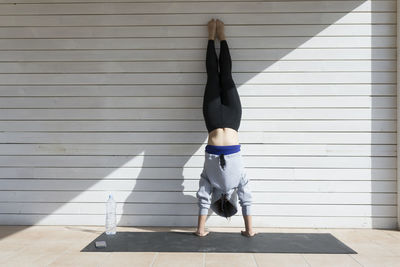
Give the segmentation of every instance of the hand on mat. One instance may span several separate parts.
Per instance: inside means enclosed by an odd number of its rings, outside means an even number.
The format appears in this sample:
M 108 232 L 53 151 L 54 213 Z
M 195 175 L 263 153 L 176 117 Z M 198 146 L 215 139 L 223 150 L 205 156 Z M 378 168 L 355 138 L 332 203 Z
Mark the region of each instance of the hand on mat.
M 192 234 L 194 234 L 201 237 L 205 236 L 209 234 L 209 232 L 204 231 L 206 232 L 199 232 L 197 231 Z
M 252 237 L 256 235 L 257 234 L 259 233 L 257 232 L 253 232 L 249 233 L 248 231 L 243 231 L 242 229 L 241 234 L 247 237 Z

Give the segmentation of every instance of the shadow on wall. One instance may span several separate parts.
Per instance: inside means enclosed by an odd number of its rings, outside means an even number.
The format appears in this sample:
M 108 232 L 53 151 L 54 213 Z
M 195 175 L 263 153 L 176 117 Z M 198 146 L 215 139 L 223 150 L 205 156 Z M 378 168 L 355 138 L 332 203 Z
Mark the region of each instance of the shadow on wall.
M 397 220 L 397 141 L 396 116 L 397 106 L 396 99 L 397 95 L 396 64 L 396 60 L 393 60 L 392 64 L 388 64 L 389 68 L 384 65 L 385 61 L 389 61 L 396 57 L 396 35 L 393 43 L 388 49 L 387 44 L 383 46 L 380 38 L 371 38 L 371 47 L 378 47 L 371 50 L 371 71 L 370 85 L 371 103 L 370 116 L 371 120 L 370 153 L 370 165 L 371 169 L 370 176 L 364 179 L 371 179 L 370 190 L 370 195 L 371 211 L 365 216 L 371 216 L 371 228 L 376 229 L 397 229 L 398 225 Z M 377 23 L 382 20 L 382 14 L 386 15 L 385 19 L 391 23 L 392 14 L 396 18 L 396 9 L 390 14 L 375 12 L 371 13 L 371 23 Z M 394 36 L 393 33 L 379 31 L 380 27 L 371 26 L 371 36 Z M 378 2 L 372 2 L 372 10 L 378 10 L 376 6 Z M 379 49 L 383 47 L 386 49 Z
M 154 134 L 157 130 L 153 130 L 147 135 L 154 138 L 154 145 L 139 144 L 133 148 L 127 145 L 123 150 L 121 143 L 141 143 L 140 137 L 144 138 L 145 132 L 123 135 L 119 133 L 89 133 L 81 140 L 77 139 L 77 143 L 90 143 L 91 138 L 103 144 L 115 144 L 121 146 L 121 151 L 126 154 L 112 154 L 114 150 L 104 151 L 116 157 L 81 157 L 82 150 L 72 151 L 76 156 L 61 165 L 68 167 L 68 174 L 65 168 L 53 171 L 56 178 L 67 179 L 65 187 L 72 190 L 61 195 L 55 191 L 47 192 L 45 196 L 38 194 L 33 196 L 35 202 L 48 201 L 53 203 L 45 207 L 45 212 L 50 214 L 58 210 L 62 210 L 64 205 L 71 202 L 84 202 L 88 199 L 101 199 L 106 196 L 107 188 L 96 188 L 96 183 L 106 178 L 110 178 L 110 186 L 126 185 L 128 180 L 138 179 L 130 184 L 134 187 L 118 193 L 117 200 L 125 199 L 122 209 L 122 214 L 118 226 L 131 225 L 136 227 L 168 225 L 195 226 L 197 222 L 198 207 L 195 196 L 184 194 L 184 178 L 199 179 L 200 173 L 197 169 L 202 167 L 204 158 L 202 152 L 197 156 L 193 156 L 207 140 L 207 134 L 200 107 L 204 88 L 196 94 L 200 97 L 194 110 L 187 109 L 187 112 L 198 112 L 197 118 L 190 122 L 180 124 L 176 131 L 169 132 L 165 136 Z M 258 39 L 254 37 L 228 37 L 235 72 L 234 79 L 242 96 L 245 92 L 240 91 L 242 85 L 306 42 L 366 1 L 316 1 L 313 5 L 325 10 L 330 2 L 338 5 L 329 6 L 332 13 L 307 13 L 297 14 L 289 21 L 283 21 L 277 24 L 304 24 L 306 35 L 301 37 L 288 34 L 287 39 L 273 37 L 267 39 Z M 243 25 L 250 27 L 278 23 L 269 20 L 267 15 L 237 15 L 246 21 L 240 21 L 231 14 L 219 14 L 218 17 L 224 21 L 228 32 L 228 28 Z M 28 171 L 21 170 L 17 177 L 43 178 L 43 173 L 30 167 Z M 250 73 L 240 73 L 240 60 L 255 60 Z M 242 48 L 250 49 L 271 48 L 270 50 L 262 50 L 253 59 L 251 55 L 242 54 Z M 110 109 L 106 109 L 93 118 L 97 120 L 111 119 Z M 35 214 L 29 222 L 33 225 L 46 218 L 46 214 Z M 93 167 L 97 168 L 95 172 L 91 171 L 91 180 L 79 180 L 80 175 L 88 177 L 84 172 Z M 178 144 L 181 149 L 177 151 L 165 144 L 159 149 L 155 144 L 170 143 Z M 150 83 L 164 80 L 165 74 L 155 73 Z M 103 218 L 104 209 L 95 209 L 93 217 L 98 218 Z M 181 106 L 188 106 L 192 105 L 189 98 L 181 97 L 178 101 L 182 101 Z M 141 168 L 136 177 L 131 175 L 133 172 L 121 167 L 133 168 Z M 244 106 L 243 115 L 243 120 L 249 119 L 248 112 Z M 86 155 L 99 155 L 94 151 L 88 149 Z M 206 24 L 211 15 L 206 15 L 201 23 Z M 202 45 L 204 49 L 204 60 L 207 41 L 206 36 Z M 50 159 L 55 167 L 55 162 L 59 161 L 56 155 Z M 194 180 L 195 188 L 190 188 L 192 192 L 197 190 L 198 180 Z M 11 234 L 13 230 L 2 233 L 4 237 Z M 199 65 L 205 68 L 205 61 L 198 61 Z M 62 147 L 63 139 L 61 134 L 58 143 Z M 276 35 L 265 30 L 265 36 Z M 65 214 L 80 209 L 74 205 L 76 209 L 72 211 L 65 210 Z M 144 113 L 136 116 L 143 118 L 147 117 Z M 196 166 L 196 169 L 187 168 L 186 165 Z M 113 84 L 105 79 L 104 84 Z M 102 129 L 98 131 L 113 131 L 108 129 Z M 170 214 L 178 214 L 181 216 L 170 216 Z M 63 133 L 68 136 L 74 133 Z M 206 76 L 203 72 L 204 84 Z M 78 187 L 80 191 L 72 189 Z M 14 198 L 10 192 L 10 199 Z M 49 84 L 58 82 L 49 81 Z M 128 141 L 124 138 L 133 138 Z M 266 40 L 270 43 L 262 43 Z

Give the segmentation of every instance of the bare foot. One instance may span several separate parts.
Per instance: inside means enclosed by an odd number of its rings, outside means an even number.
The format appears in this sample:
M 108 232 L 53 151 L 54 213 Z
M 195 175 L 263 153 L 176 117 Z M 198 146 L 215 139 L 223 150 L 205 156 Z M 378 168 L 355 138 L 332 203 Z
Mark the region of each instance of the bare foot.
M 250 233 L 247 231 L 243 231 L 242 229 L 241 234 L 247 237 L 252 237 L 256 235 L 257 233 L 258 235 L 258 232 L 254 232 L 254 231 Z
M 204 231 L 206 232 L 201 232 L 197 231 L 192 233 L 198 236 L 203 237 L 209 234 L 209 232 Z
M 209 32 L 208 38 L 209 40 L 213 40 L 215 39 L 216 29 L 216 21 L 213 19 L 211 19 L 208 23 L 208 34 Z
M 216 22 L 217 34 L 218 38 L 220 41 L 225 40 L 224 24 L 221 20 L 217 19 Z

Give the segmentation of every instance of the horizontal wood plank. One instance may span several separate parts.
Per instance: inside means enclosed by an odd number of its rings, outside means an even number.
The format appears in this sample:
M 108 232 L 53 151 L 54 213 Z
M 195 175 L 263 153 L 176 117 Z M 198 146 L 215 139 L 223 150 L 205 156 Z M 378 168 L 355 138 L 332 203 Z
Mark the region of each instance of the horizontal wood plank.
M 0 116 L 0 120 L 103 120 L 162 120 L 193 120 L 197 121 L 198 125 L 205 125 L 203 115 L 200 108 L 176 109 L 117 109 L 96 109 L 1 109 Z M 355 120 L 359 119 L 368 120 L 385 119 L 396 120 L 396 109 L 390 108 L 383 109 L 359 108 L 355 109 L 337 108 L 277 108 L 269 109 L 265 108 L 261 109 L 242 109 L 242 120 L 291 120 L 295 119 L 308 120 L 314 120 L 318 119 L 327 120 Z
M 32 121 L 22 120 L 24 121 L 0 121 L 0 128 L 6 132 L 108 132 L 130 132 L 139 131 L 166 132 L 175 132 L 184 131 L 199 132 L 205 130 L 205 126 L 197 121 L 193 120 L 140 120 L 122 121 L 118 120 L 98 121 L 64 121 L 60 120 L 56 121 L 42 121 L 38 120 Z M 326 132 L 376 132 L 380 131 L 389 132 L 396 132 L 396 128 L 393 120 L 304 120 L 300 121 L 296 120 L 284 120 L 280 121 L 264 120 L 241 120 L 240 130 L 244 132 L 251 131 L 287 131 Z
M 118 133 L 86 132 L 65 132 L 60 133 L 54 132 L 8 132 L 0 133 L 0 142 L 7 143 L 56 143 L 60 144 L 67 143 L 153 143 L 191 143 L 202 144 L 207 142 L 207 132 L 206 129 L 202 132 L 167 132 L 163 133 L 157 132 L 122 132 Z M 271 132 L 254 131 L 250 132 L 244 132 L 240 134 L 241 143 L 256 143 L 260 144 L 265 143 L 288 143 L 292 144 L 296 143 L 311 144 L 319 143 L 330 144 L 381 144 L 390 145 L 396 144 L 396 133 L 365 133 L 357 132 L 353 133 L 327 132 Z
M 207 13 L 202 14 L 159 14 L 155 15 L 151 14 L 115 15 L 108 14 L 100 15 L 27 15 L 8 15 L 0 16 L 0 25 L 5 26 L 105 26 L 120 26 L 145 25 L 149 26 L 160 25 L 181 25 L 185 26 L 190 25 L 204 25 L 212 17 Z M 352 12 L 300 13 L 271 13 L 267 15 L 265 13 L 241 14 L 220 14 L 219 17 L 227 26 L 234 25 L 250 25 L 254 24 L 261 25 L 276 24 L 283 25 L 320 25 L 321 30 L 332 24 L 396 24 L 396 12 L 378 12 L 374 13 L 370 12 Z
M 83 14 L 87 15 L 92 14 L 149 14 L 172 13 L 170 12 L 187 14 L 194 13 L 215 13 L 219 14 L 230 13 L 250 13 L 311 12 L 365 12 L 373 10 L 376 12 L 389 12 L 395 10 L 396 5 L 396 1 L 380 1 L 376 2 L 370 1 L 331 1 L 327 2 L 321 1 L 278 2 L 261 1 L 257 2 L 221 2 L 194 2 L 168 3 L 71 3 L 45 4 L 3 4 L 0 10 L 0 15 L 29 15 L 34 14 L 38 15 L 59 14 Z
M 188 167 L 200 167 L 204 165 L 204 156 L 148 156 L 143 153 L 141 155 L 121 156 L 66 156 L 62 155 L 52 156 L 41 155 L 29 156 L 0 156 L 0 167 L 20 167 L 24 166 L 31 167 L 35 166 L 40 167 L 123 167 Z M 243 161 L 246 167 L 252 167 L 265 168 L 269 167 L 290 168 L 373 168 L 379 166 L 379 168 L 396 168 L 396 157 L 356 157 L 358 156 L 346 157 L 310 156 L 243 156 Z
M 202 25 L 182 25 L 178 26 L 172 25 L 166 25 L 151 26 L 141 25 L 142 26 L 133 25 L 131 26 L 106 26 L 100 27 L 90 26 L 68 27 L 61 26 L 55 27 L 50 26 L 37 27 L 33 26 L 21 27 L 0 27 L 0 38 L 103 38 L 143 37 L 156 37 L 160 38 L 169 37 L 202 37 L 207 36 L 207 29 Z M 321 25 L 307 25 L 307 27 L 300 25 L 233 25 L 225 28 L 226 36 L 233 37 L 251 37 L 274 36 L 314 36 L 317 31 L 317 36 L 350 36 L 354 35 L 361 36 L 396 36 L 396 25 L 388 24 L 379 25 L 375 24 L 369 25 L 365 24 L 353 25 L 345 25 L 335 24 L 321 30 Z
M 38 178 L 39 179 L 78 179 L 95 180 L 94 182 L 104 179 L 115 179 L 119 180 L 123 179 L 132 180 L 132 177 L 139 177 L 142 179 L 158 179 L 161 172 L 164 179 L 176 179 L 176 177 L 184 177 L 190 179 L 199 179 L 203 167 L 190 167 L 192 168 L 172 167 L 165 168 L 159 167 L 154 168 L 132 167 L 121 167 L 117 168 L 109 167 L 42 167 L 36 166 L 32 167 L 24 166 L 22 167 L 0 167 L 0 178 L 9 179 L 13 178 L 30 179 Z M 354 181 L 364 180 L 362 181 L 396 181 L 396 169 L 380 168 L 382 169 L 342 168 L 281 168 L 277 167 L 271 168 L 258 168 L 246 167 L 246 171 L 251 180 L 269 179 L 270 180 L 288 180 L 292 181 L 301 180 L 328 181 L 326 180 L 343 181 L 351 180 Z M 192 150 L 196 151 L 197 147 Z
M 0 50 L 0 62 L 9 61 L 23 62 L 38 61 L 54 62 L 87 61 L 106 61 L 118 62 L 133 61 L 154 61 L 158 62 L 169 61 L 188 61 L 193 60 L 205 62 L 205 49 L 145 49 L 147 48 L 134 49 L 95 49 L 88 50 L 70 49 L 40 50 L 34 49 L 20 50 L 16 51 L 12 49 L 4 51 Z M 322 60 L 326 61 L 333 60 L 390 60 L 395 61 L 396 52 L 396 48 L 359 48 L 355 47 L 351 48 L 298 48 L 294 49 L 277 47 L 275 48 L 261 48 L 257 49 L 245 48 L 230 48 L 231 56 L 233 62 L 241 60 L 246 61 L 272 60 L 282 62 L 289 60 Z M 372 64 L 370 69 L 374 71 L 375 64 Z M 241 64 L 238 61 L 234 66 Z
M 281 192 L 270 192 L 266 193 L 260 192 L 252 192 L 254 195 L 253 199 L 254 203 L 263 204 L 291 204 L 295 203 L 300 204 L 309 203 L 313 203 L 314 205 L 331 204 L 337 205 L 341 204 L 360 205 L 370 205 L 373 203 L 376 205 L 396 205 L 396 193 L 361 193 L 357 192 L 339 193 L 334 192 L 330 193 L 289 192 L 285 193 Z M 90 202 L 104 203 L 107 199 L 108 193 L 113 190 L 107 190 L 105 191 L 65 191 L 61 192 L 55 191 L 1 191 L 0 198 L 0 202 L 7 201 L 20 202 L 24 201 L 33 203 L 38 202 L 64 202 L 77 203 L 81 202 L 85 203 Z M 119 192 L 116 201 L 147 203 L 181 203 L 185 197 L 194 203 L 196 192 L 186 192 L 184 196 L 181 192 L 135 192 L 135 195 L 129 190 Z
M 205 88 L 205 85 L 0 85 L 0 96 L 16 96 L 20 97 L 31 96 L 94 96 L 98 97 L 103 96 L 110 96 L 114 97 L 121 96 L 133 96 L 137 97 L 144 96 L 150 97 L 157 96 L 198 96 L 203 97 Z M 305 85 L 299 84 L 240 84 L 236 84 L 240 96 L 323 96 L 396 96 L 396 84 L 309 84 Z

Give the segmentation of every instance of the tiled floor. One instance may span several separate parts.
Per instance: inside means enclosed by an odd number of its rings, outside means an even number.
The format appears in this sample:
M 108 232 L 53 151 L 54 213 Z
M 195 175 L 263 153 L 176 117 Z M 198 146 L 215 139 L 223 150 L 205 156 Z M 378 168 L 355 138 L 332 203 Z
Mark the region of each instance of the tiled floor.
M 145 253 L 129 252 L 111 253 L 79 252 L 103 232 L 103 227 L 79 226 L 0 226 L 0 266 L 55 266 L 59 267 L 66 266 L 132 266 L 136 267 L 145 266 L 171 266 L 175 267 L 182 266 L 186 267 L 193 266 L 272 266 L 276 267 L 289 266 L 355 266 L 400 267 L 400 231 L 392 230 L 345 229 L 315 229 L 273 228 L 255 228 L 259 232 L 285 232 L 330 233 L 359 254 L 321 254 L 253 253 L 179 253 L 149 252 Z M 193 231 L 193 228 L 165 227 L 119 227 L 117 231 Z M 229 232 L 236 231 L 240 234 L 241 228 L 207 228 L 211 231 Z

